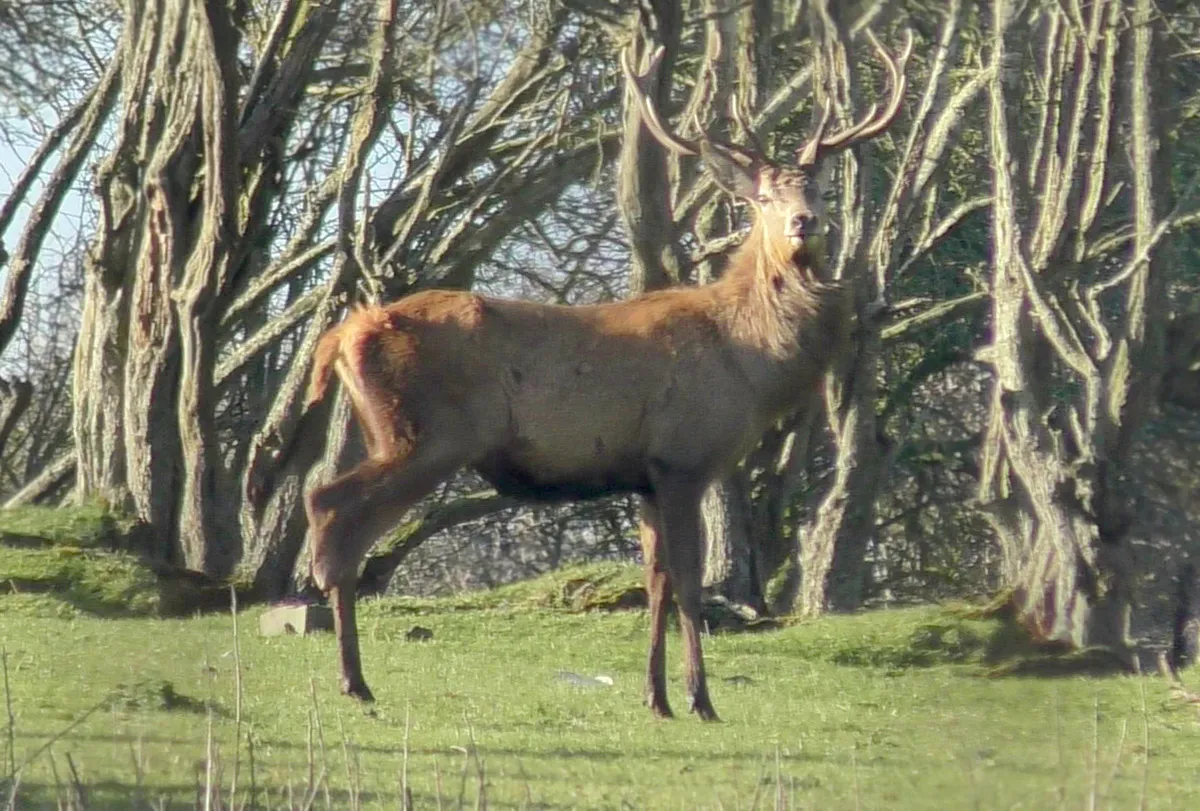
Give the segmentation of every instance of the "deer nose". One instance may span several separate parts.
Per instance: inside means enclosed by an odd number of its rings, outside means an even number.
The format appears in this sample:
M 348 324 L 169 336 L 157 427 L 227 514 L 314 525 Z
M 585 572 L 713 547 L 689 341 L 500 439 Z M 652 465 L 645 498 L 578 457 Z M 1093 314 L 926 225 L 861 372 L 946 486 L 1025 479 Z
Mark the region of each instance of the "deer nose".
M 791 229 L 793 233 L 800 235 L 804 235 L 814 232 L 817 222 L 816 218 L 810 214 L 799 213 L 792 216 Z

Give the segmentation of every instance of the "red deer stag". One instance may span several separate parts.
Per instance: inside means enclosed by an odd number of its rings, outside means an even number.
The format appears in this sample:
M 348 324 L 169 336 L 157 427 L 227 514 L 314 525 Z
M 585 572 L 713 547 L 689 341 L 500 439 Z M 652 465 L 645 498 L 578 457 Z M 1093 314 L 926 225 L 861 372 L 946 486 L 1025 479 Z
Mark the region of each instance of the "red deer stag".
M 827 137 L 828 109 L 793 166 L 779 165 L 752 151 L 708 138 L 687 141 L 663 126 L 645 89 L 659 66 L 661 49 L 643 75 L 635 76 L 625 56 L 621 62 L 645 124 L 662 145 L 682 155 L 699 155 L 721 188 L 752 205 L 756 222 L 719 281 L 703 286 L 668 289 L 625 301 L 591 306 L 555 306 L 438 289 L 416 293 L 386 306 L 355 309 L 318 344 L 308 398 L 310 407 L 325 396 L 333 372 L 350 397 L 368 449 L 368 460 L 307 495 L 306 508 L 312 533 L 311 576 L 333 601 L 344 692 L 365 700 L 373 699 L 362 673 L 354 613 L 357 569 L 376 538 L 395 524 L 408 507 L 461 469 L 472 468 L 503 494 L 544 501 L 591 498 L 633 492 L 641 497 L 641 531 L 651 622 L 645 701 L 656 716 L 670 716 L 664 672 L 664 635 L 667 606 L 673 595 L 679 609 L 690 709 L 705 720 L 717 719 L 706 686 L 700 637 L 703 542 L 699 506 L 706 487 L 737 464 L 775 420 L 809 402 L 854 321 L 849 291 L 824 278 L 821 235 L 826 227 L 814 170 L 820 158 L 884 131 L 900 109 L 905 85 L 902 63 L 876 44 L 890 75 L 891 99 L 840 134 Z

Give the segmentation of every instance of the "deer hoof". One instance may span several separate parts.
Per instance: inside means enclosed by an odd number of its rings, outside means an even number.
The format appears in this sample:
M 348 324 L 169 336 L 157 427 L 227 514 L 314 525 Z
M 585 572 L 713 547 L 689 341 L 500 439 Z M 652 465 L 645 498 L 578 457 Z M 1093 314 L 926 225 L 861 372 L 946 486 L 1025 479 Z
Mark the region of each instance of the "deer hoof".
M 674 715 L 665 698 L 658 698 L 652 695 L 647 697 L 646 701 L 646 705 L 655 717 L 661 719 L 673 719 Z
M 721 720 L 708 700 L 699 701 L 692 699 L 690 711 L 696 714 L 702 720 L 708 722 L 718 722 Z
M 365 683 L 361 682 L 354 683 L 348 682 L 343 682 L 342 689 L 343 694 L 354 698 L 366 703 L 373 703 L 375 699 L 370 689 Z

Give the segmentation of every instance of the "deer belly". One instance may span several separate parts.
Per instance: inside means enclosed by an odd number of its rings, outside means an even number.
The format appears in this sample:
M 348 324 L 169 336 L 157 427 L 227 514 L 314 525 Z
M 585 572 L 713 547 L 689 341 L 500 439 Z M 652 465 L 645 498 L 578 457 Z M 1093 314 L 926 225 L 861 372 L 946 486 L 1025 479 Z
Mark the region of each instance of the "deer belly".
M 646 468 L 641 459 L 621 459 L 605 455 L 580 458 L 578 452 L 552 456 L 538 452 L 533 448 L 519 448 L 493 453 L 475 466 L 477 472 L 503 495 L 539 502 L 555 502 L 594 499 L 616 494 L 629 493 L 649 494 L 650 486 Z

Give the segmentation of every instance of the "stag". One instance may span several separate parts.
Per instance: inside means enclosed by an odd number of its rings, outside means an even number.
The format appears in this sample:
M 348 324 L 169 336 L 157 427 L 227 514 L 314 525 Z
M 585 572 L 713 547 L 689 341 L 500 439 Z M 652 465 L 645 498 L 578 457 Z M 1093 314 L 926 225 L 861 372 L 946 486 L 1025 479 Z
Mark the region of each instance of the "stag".
M 677 603 L 685 654 L 687 693 L 691 711 L 707 721 L 717 719 L 706 684 L 700 637 L 703 543 L 699 503 L 708 485 L 731 470 L 756 444 L 771 423 L 810 402 L 851 328 L 854 316 L 849 290 L 825 276 L 822 236 L 827 228 L 816 169 L 822 158 L 883 132 L 897 115 L 904 92 L 903 56 L 891 56 L 872 38 L 889 74 L 890 100 L 838 134 L 828 135 L 829 106 L 792 165 L 781 165 L 754 150 L 706 137 L 684 139 L 663 124 L 646 89 L 663 56 L 660 48 L 639 76 L 623 54 L 622 66 L 643 122 L 659 143 L 679 155 L 699 156 L 720 188 L 752 206 L 754 225 L 718 281 L 702 286 L 670 288 L 625 301 L 589 306 L 557 306 L 443 290 L 418 292 L 388 305 L 357 308 L 322 337 L 316 350 L 307 408 L 322 400 L 335 373 L 351 401 L 369 453 L 366 461 L 307 494 L 305 502 L 311 533 L 311 578 L 333 603 L 343 692 L 367 701 L 373 698 L 363 676 L 354 614 L 357 571 L 370 547 L 412 504 L 462 469 L 474 469 L 501 493 L 536 501 L 586 499 L 624 492 L 640 496 L 640 532 L 651 621 L 645 701 L 656 716 L 671 717 L 664 672 L 664 634 L 669 601 Z

